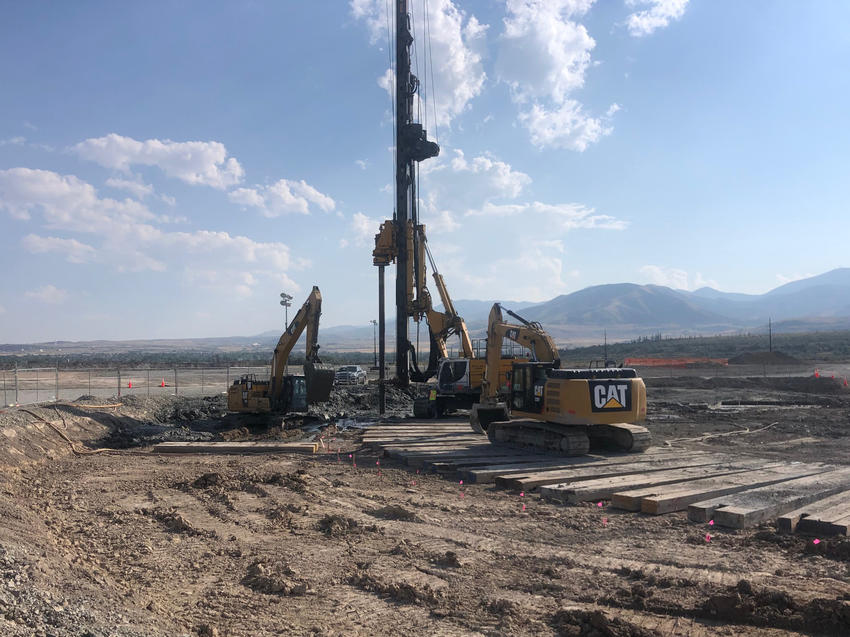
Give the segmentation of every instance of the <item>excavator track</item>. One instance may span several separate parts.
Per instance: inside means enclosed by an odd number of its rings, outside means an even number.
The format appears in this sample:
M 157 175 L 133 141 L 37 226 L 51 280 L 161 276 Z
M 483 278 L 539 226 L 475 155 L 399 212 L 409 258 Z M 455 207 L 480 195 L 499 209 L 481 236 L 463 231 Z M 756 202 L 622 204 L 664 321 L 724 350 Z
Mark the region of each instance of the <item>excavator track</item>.
M 590 446 L 590 440 L 584 427 L 571 427 L 567 428 L 531 419 L 491 422 L 487 429 L 488 438 L 493 443 L 499 443 L 533 448 L 566 456 L 576 456 L 588 453 Z
M 512 446 L 529 447 L 542 451 L 567 456 L 585 455 L 590 450 L 591 446 L 613 448 L 623 452 L 636 453 L 644 451 L 651 445 L 651 434 L 647 428 L 637 425 L 622 423 L 608 425 L 572 426 L 558 425 L 532 419 L 490 422 L 486 432 L 491 443 L 507 444 Z
M 593 425 L 588 428 L 591 440 L 594 445 L 613 447 L 621 451 L 632 453 L 642 452 L 651 446 L 651 434 L 646 427 L 627 423 L 617 423 L 606 425 Z

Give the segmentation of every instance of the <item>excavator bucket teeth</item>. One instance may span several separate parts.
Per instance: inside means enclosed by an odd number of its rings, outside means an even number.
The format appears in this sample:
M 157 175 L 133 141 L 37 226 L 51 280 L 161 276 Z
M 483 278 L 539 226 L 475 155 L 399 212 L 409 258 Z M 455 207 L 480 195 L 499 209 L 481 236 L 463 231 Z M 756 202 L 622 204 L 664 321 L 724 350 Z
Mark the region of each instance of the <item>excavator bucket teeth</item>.
M 333 386 L 335 373 L 333 369 L 322 369 L 309 364 L 304 366 L 306 386 L 307 390 L 307 404 L 310 405 L 327 401 L 329 399 Z

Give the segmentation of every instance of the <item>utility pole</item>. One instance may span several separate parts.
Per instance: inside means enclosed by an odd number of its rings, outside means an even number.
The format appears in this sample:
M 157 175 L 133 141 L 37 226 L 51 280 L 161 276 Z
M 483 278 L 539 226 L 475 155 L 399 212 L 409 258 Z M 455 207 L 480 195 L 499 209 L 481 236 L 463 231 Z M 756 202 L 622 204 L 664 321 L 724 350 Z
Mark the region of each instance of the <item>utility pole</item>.
M 769 317 L 769 352 L 773 353 L 772 352 L 772 317 Z
M 385 371 L 386 367 L 385 356 L 385 292 L 384 265 L 379 265 L 379 272 L 379 358 L 378 362 L 379 370 L 379 414 L 383 416 L 385 412 Z
M 378 364 L 377 355 L 377 347 L 376 328 L 378 321 L 373 319 L 369 321 L 373 326 L 373 352 L 374 360 L 373 364 L 376 368 Z
M 291 301 L 292 301 L 294 297 L 284 292 L 280 293 L 281 299 L 280 304 L 285 307 L 285 324 L 284 329 L 288 328 L 288 309 L 291 305 Z
M 410 314 L 409 303 L 412 299 L 409 271 L 411 257 L 415 262 L 417 249 L 412 256 L 408 251 L 408 233 L 413 231 L 418 223 L 415 188 L 416 182 L 416 162 L 439 155 L 439 147 L 436 143 L 427 141 L 426 131 L 413 119 L 413 101 L 419 86 L 419 79 L 411 73 L 411 48 L 413 41 L 407 0 L 396 0 L 396 73 L 395 77 L 396 99 L 396 209 L 394 217 L 396 233 L 396 370 L 397 384 L 404 389 L 409 385 L 409 361 L 408 318 Z M 415 264 L 421 267 L 425 264 Z
M 608 364 L 608 360 L 607 339 L 607 329 L 604 329 L 604 367 L 606 367 L 607 369 Z

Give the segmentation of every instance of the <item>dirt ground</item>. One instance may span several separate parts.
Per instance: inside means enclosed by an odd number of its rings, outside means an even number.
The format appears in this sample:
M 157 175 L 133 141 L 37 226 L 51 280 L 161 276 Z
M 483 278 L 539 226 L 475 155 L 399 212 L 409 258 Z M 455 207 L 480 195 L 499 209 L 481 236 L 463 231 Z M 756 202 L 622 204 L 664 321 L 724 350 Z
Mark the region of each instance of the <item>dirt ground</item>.
M 13 636 L 260 635 L 723 635 L 850 634 L 850 541 L 780 535 L 768 526 L 736 532 L 689 522 L 683 513 L 657 517 L 616 511 L 604 502 L 567 507 L 485 485 L 462 485 L 449 476 L 425 475 L 365 452 L 355 422 L 376 419 L 369 387 L 336 396 L 332 405 L 296 430 L 261 431 L 222 420 L 221 397 L 194 401 L 134 398 L 113 409 L 92 402 L 0 411 L 0 634 Z M 850 446 L 850 391 L 838 380 L 804 378 L 687 378 L 648 379 L 651 429 L 657 446 L 712 449 L 789 459 L 846 463 Z M 154 455 L 148 445 L 159 440 L 245 438 L 276 435 L 296 438 L 324 435 L 331 448 L 322 453 L 245 456 Z M 74 455 L 66 439 L 109 451 Z

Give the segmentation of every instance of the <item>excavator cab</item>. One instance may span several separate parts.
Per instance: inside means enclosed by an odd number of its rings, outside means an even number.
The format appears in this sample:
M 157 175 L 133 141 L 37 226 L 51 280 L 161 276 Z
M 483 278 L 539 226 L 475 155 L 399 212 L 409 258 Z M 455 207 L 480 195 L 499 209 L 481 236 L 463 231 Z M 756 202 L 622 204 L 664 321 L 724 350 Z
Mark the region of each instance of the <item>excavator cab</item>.
M 284 385 L 282 395 L 283 404 L 281 410 L 287 412 L 303 412 L 307 411 L 307 384 L 305 376 L 295 375 L 288 375 L 284 377 Z
M 548 375 L 548 371 L 554 368 L 554 362 L 522 362 L 524 363 L 513 363 L 511 375 L 510 398 L 511 408 L 532 413 L 542 413 L 544 405 L 544 388 Z

